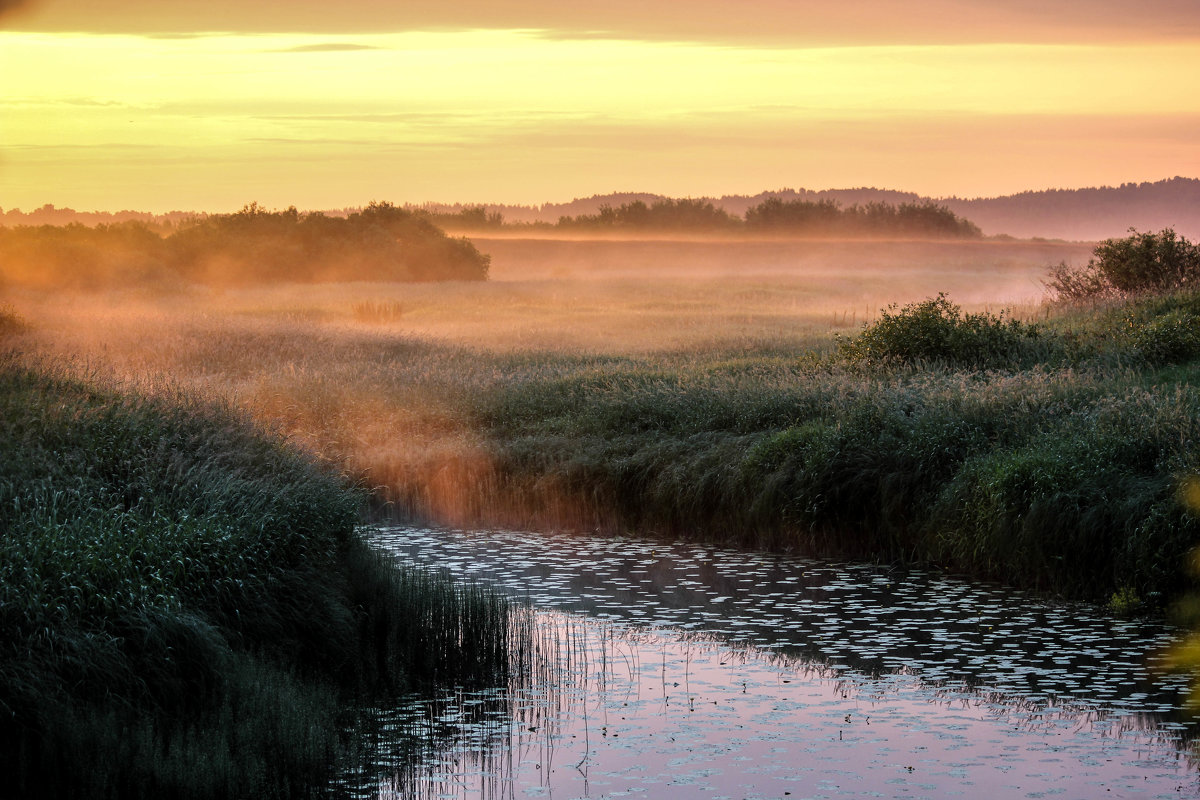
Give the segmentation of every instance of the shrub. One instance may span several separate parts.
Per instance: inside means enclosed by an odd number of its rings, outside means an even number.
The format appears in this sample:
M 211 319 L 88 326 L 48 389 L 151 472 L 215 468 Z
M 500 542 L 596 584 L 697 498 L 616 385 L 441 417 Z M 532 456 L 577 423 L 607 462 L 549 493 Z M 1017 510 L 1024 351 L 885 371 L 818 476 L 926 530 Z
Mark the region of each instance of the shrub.
M 1200 315 L 1184 309 L 1177 309 L 1144 322 L 1131 313 L 1128 318 L 1128 338 L 1133 346 L 1148 363 L 1155 364 L 1179 363 L 1200 356 Z
M 933 362 L 942 362 L 957 366 L 980 368 L 1016 366 L 1044 349 L 1044 337 L 1039 327 L 989 313 L 965 314 L 942 293 L 936 297 L 899 309 L 893 304 L 883 311 L 880 320 L 866 326 L 858 337 L 840 343 L 840 353 L 847 361 L 871 364 Z
M 1098 245 L 1087 265 L 1082 267 L 1071 267 L 1064 262 L 1052 268 L 1048 286 L 1059 301 L 1095 300 L 1153 292 L 1165 292 L 1192 286 L 1200 276 L 1200 248 L 1169 228 L 1156 233 L 1141 233 L 1131 228 L 1129 236 L 1121 239 L 1108 239 Z

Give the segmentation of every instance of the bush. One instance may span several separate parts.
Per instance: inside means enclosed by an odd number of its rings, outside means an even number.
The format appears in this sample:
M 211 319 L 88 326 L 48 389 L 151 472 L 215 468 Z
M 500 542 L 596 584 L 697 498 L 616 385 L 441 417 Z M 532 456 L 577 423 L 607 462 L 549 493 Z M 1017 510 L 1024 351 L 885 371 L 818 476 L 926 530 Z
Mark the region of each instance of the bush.
M 1059 301 L 1076 301 L 1126 297 L 1149 292 L 1159 293 L 1185 288 L 1195 284 L 1200 276 L 1200 247 L 1177 235 L 1173 229 L 1165 229 L 1158 233 L 1141 233 L 1131 228 L 1129 236 L 1122 239 L 1108 239 L 1098 245 L 1085 267 L 1069 267 L 1065 262 L 1053 267 L 1048 287 Z
M 1147 362 L 1154 365 L 1184 362 L 1200 355 L 1200 315 L 1184 309 L 1177 309 L 1141 323 L 1132 313 L 1128 318 L 1130 343 Z
M 1043 332 L 1036 326 L 988 313 L 965 314 L 942 293 L 936 297 L 899 309 L 893 304 L 883 311 L 880 320 L 866 326 L 856 339 L 840 342 L 840 353 L 847 361 L 871 364 L 909 364 L 921 362 L 941 362 L 956 366 L 979 368 L 1016 366 L 1045 350 Z

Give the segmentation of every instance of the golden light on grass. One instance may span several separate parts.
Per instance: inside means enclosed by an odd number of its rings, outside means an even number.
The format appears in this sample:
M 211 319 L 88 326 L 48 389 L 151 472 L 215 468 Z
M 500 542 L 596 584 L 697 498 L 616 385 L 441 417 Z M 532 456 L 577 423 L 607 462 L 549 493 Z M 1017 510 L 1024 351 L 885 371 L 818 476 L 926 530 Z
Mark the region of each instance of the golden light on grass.
M 1194 475 L 1185 477 L 1181 480 L 1179 490 L 1180 499 L 1187 508 L 1194 513 L 1200 513 L 1200 476 Z M 1196 565 L 1196 572 L 1200 575 L 1200 560 Z
M 290 284 L 260 287 L 193 288 L 182 292 L 13 292 L 13 314 L 36 322 L 27 340 L 30 348 L 152 388 L 185 389 L 232 402 L 303 447 L 331 460 L 369 488 L 383 487 L 377 498 L 441 523 L 590 528 L 601 525 L 603 499 L 553 474 L 516 482 L 482 436 L 464 394 L 491 392 L 513 363 L 556 363 L 556 357 L 672 364 L 710 359 L 735 361 L 755 352 L 784 361 L 830 344 L 832 331 L 852 334 L 889 302 L 915 300 L 945 287 L 973 310 L 1036 299 L 1044 264 L 1072 253 L 1074 246 L 1030 243 L 621 241 L 483 240 L 480 247 L 493 255 L 493 279 L 487 282 Z

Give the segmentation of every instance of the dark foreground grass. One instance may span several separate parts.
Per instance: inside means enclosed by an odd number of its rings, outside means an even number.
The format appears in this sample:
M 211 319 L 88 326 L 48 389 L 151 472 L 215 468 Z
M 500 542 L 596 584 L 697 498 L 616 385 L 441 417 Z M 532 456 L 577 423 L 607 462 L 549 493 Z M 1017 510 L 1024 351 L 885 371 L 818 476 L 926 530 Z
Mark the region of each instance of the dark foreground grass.
M 354 723 L 344 712 L 354 698 L 411 689 L 432 682 L 504 679 L 508 617 L 505 605 L 479 590 L 455 586 L 437 575 L 396 570 L 372 551 L 353 532 L 364 500 L 335 473 L 228 410 L 181 396 L 148 398 L 73 379 L 10 354 L 0 358 L 0 764 L 7 793 L 20 797 L 156 798 L 321 797 L 331 776 L 354 753 L 343 732 Z

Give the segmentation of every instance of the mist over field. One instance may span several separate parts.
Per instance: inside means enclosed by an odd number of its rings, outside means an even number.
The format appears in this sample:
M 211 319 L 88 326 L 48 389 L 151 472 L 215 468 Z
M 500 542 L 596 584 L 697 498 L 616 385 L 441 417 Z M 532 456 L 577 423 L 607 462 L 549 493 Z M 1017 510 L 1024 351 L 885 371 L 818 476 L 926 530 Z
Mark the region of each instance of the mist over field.
M 1193 2 L 913 0 L 832 6 L 799 0 L 576 4 L 538 0 L 254 4 L 229 0 L 0 0 L 0 776 L 0 795 L 36 800 L 196 800 L 333 798 L 493 800 L 522 794 L 757 797 L 838 793 L 1200 797 L 1200 245 L 1200 93 L 1200 6 Z

